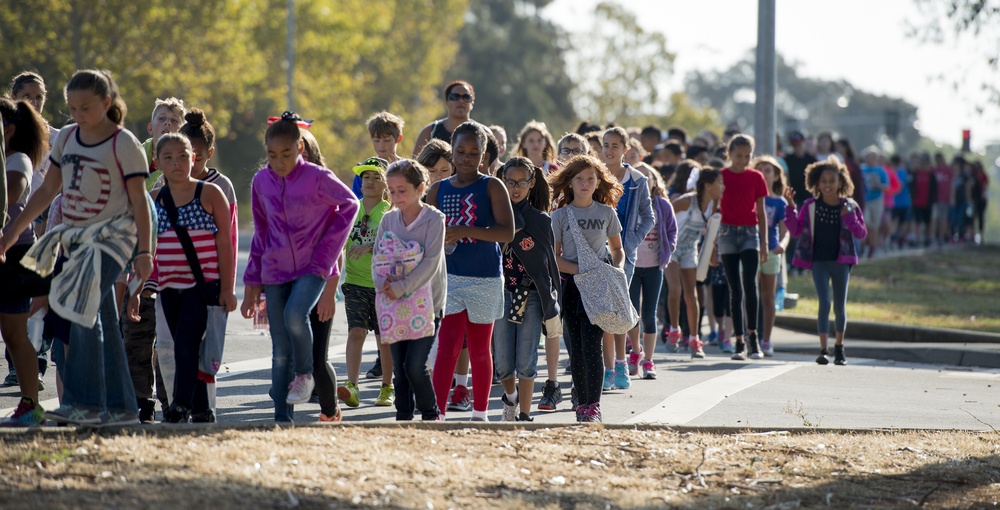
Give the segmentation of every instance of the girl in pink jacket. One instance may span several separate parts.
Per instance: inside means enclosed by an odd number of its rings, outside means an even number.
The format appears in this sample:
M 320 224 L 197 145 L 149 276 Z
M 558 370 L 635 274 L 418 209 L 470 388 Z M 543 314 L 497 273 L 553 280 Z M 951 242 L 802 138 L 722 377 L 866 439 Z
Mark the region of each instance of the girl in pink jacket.
M 255 230 L 251 245 L 249 262 L 244 275 L 245 296 L 240 310 L 245 318 L 254 317 L 262 291 L 267 299 L 267 314 L 272 340 L 272 386 L 269 393 L 275 404 L 275 421 L 293 421 L 293 405 L 308 402 L 315 384 L 313 380 L 312 333 L 309 322 L 310 311 L 317 306 L 321 320 L 328 321 L 333 317 L 336 290 L 340 272 L 336 264 L 339 253 L 343 250 L 359 205 L 354 193 L 338 180 L 331 171 L 306 161 L 301 157 L 302 141 L 299 126 L 309 124 L 292 112 L 285 112 L 279 120 L 274 118 L 265 135 L 268 165 L 256 173 L 252 181 L 252 212 Z

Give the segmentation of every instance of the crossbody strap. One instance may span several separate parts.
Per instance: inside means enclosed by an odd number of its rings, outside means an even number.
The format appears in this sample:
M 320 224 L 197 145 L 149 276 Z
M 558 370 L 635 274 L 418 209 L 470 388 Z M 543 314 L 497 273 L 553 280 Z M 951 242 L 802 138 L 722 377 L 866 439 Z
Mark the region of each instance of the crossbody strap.
M 204 293 L 206 282 L 194 245 L 186 228 L 179 225 L 179 213 L 171 194 L 169 185 L 165 185 L 159 192 L 157 200 L 163 206 L 181 244 L 190 267 L 198 285 Z M 201 194 L 202 182 L 199 181 L 196 188 L 195 199 L 199 198 Z M 210 306 L 216 303 L 209 303 Z
M 567 205 L 567 210 L 570 227 L 576 245 L 578 258 L 578 266 L 580 266 L 581 273 L 586 272 L 597 266 L 598 264 L 602 263 L 593 249 L 588 243 L 579 226 L 571 205 Z

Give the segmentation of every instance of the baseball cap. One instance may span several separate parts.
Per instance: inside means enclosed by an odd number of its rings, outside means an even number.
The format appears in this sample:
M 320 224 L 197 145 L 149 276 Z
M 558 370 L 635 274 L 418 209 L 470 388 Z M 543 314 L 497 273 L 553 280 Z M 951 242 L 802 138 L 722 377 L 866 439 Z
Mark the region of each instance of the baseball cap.
M 388 162 L 381 158 L 375 157 L 371 157 L 353 167 L 353 172 L 360 177 L 365 171 L 375 171 L 384 175 L 388 166 Z
M 805 138 L 801 131 L 795 130 L 788 135 L 788 139 L 790 143 L 797 143 L 802 142 Z

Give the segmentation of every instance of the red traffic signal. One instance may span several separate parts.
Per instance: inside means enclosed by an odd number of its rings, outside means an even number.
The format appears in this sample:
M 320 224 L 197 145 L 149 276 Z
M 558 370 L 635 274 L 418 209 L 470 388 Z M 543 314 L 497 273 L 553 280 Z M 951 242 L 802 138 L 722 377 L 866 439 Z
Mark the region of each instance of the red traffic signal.
M 962 145 L 961 152 L 971 152 L 970 144 L 971 134 L 971 129 L 962 129 Z

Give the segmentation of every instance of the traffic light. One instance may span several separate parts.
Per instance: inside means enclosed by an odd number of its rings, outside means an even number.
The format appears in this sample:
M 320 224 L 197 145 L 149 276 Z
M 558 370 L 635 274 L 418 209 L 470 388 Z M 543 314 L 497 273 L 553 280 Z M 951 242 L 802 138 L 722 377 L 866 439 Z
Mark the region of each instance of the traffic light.
M 971 134 L 971 129 L 962 129 L 962 142 L 961 151 L 964 153 L 971 152 L 970 144 Z

